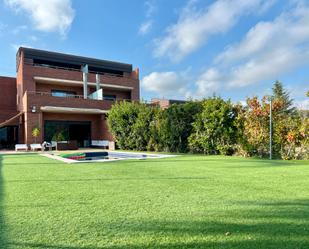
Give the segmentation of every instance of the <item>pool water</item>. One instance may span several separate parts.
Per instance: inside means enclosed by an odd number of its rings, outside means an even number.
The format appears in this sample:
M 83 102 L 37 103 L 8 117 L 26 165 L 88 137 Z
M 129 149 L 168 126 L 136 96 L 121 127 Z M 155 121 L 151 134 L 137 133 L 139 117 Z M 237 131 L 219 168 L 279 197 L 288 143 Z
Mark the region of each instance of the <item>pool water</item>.
M 82 161 L 100 161 L 111 160 L 130 159 L 138 159 L 155 158 L 159 158 L 163 156 L 161 155 L 145 154 L 141 153 L 137 153 L 119 152 L 110 152 L 104 151 L 102 152 L 88 152 L 78 153 L 64 154 L 60 154 L 59 156 L 63 157 L 63 158 L 81 162 Z

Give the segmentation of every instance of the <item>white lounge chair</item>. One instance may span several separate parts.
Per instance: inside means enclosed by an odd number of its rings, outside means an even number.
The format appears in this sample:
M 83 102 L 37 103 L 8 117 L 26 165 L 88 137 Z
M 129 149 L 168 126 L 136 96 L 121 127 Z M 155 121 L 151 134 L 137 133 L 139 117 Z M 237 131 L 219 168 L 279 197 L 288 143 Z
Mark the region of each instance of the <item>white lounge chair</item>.
M 109 141 L 107 140 L 92 140 L 91 143 L 92 146 L 99 147 L 103 147 L 108 148 L 109 146 Z
M 32 151 L 38 150 L 42 150 L 43 148 L 41 144 L 30 144 L 30 147 Z
M 22 150 L 28 151 L 28 147 L 27 144 L 16 144 L 15 147 L 15 151 Z

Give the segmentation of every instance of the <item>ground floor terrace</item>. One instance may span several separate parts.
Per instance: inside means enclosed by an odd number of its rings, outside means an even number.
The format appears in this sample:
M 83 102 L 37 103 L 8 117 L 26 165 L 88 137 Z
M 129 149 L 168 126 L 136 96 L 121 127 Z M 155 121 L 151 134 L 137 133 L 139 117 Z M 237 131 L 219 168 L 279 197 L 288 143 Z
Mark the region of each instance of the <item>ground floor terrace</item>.
M 24 113 L 16 115 L 13 119 L 9 120 L 0 127 L 0 149 L 13 149 L 16 144 L 24 144 L 41 143 L 45 141 L 51 142 L 52 141 L 76 141 L 79 147 L 89 147 L 94 140 L 105 140 L 112 141 L 113 139 L 109 131 L 106 118 L 107 118 L 107 114 L 102 112 L 99 110 L 86 110 L 74 108 L 78 110 L 73 110 L 70 108 L 63 110 L 55 110 L 51 108 L 50 110 L 43 112 Z M 40 131 L 37 137 L 33 136 L 33 129 L 37 127 Z

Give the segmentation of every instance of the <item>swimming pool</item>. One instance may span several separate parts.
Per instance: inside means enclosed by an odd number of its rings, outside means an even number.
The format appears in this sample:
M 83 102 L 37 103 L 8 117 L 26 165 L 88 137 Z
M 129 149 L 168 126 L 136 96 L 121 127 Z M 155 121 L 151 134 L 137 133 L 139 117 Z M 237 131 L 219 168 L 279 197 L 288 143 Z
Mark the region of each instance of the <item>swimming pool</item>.
M 131 152 L 109 151 L 91 151 L 87 152 L 74 153 L 62 154 L 41 154 L 44 156 L 62 161 L 68 163 L 72 163 L 95 162 L 104 162 L 120 160 L 133 159 L 139 159 L 137 160 L 145 159 L 149 159 L 173 157 L 175 155 L 153 154 L 143 153 Z

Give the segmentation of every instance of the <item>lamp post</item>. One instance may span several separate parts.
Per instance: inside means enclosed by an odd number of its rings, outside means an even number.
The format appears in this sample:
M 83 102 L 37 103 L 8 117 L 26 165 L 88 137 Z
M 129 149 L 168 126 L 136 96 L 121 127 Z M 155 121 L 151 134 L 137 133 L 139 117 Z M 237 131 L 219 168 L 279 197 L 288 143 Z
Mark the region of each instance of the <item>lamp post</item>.
M 270 107 L 269 114 L 270 112 L 269 117 L 269 159 L 272 160 L 272 97 L 270 97 L 270 105 L 269 109 Z

